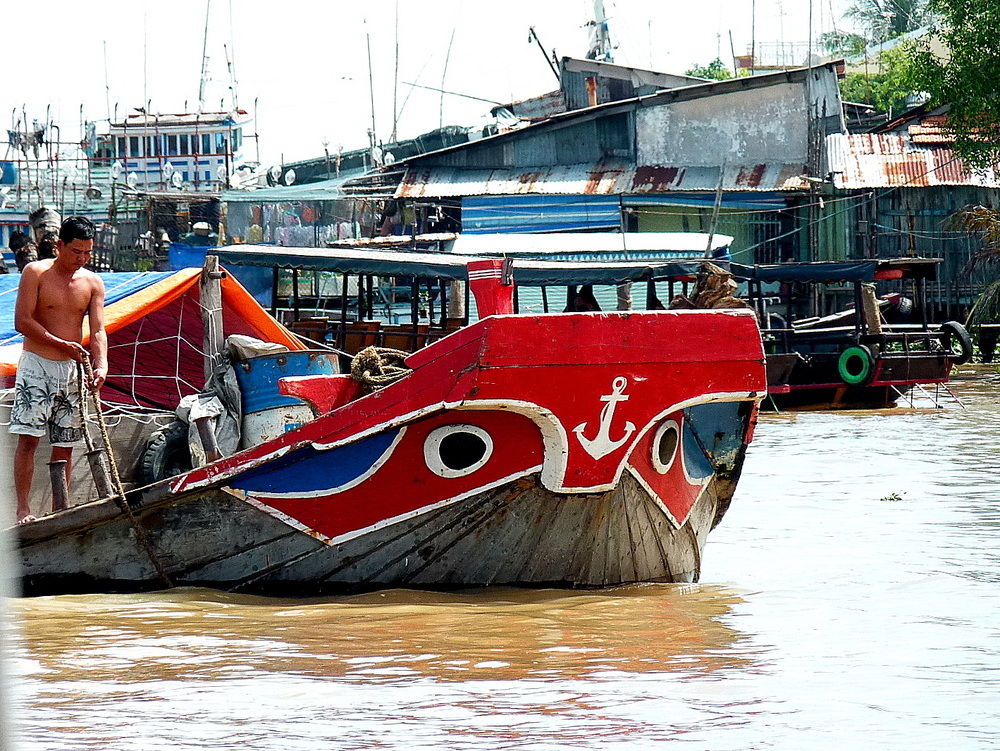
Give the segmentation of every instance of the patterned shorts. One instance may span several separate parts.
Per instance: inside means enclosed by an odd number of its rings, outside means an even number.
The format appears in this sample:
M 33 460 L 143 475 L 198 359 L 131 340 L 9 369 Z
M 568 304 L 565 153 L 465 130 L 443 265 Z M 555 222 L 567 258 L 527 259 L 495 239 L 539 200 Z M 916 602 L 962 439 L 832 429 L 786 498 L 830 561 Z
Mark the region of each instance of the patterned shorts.
M 17 369 L 9 433 L 40 437 L 47 432 L 52 446 L 59 447 L 70 447 L 83 438 L 77 363 L 73 360 L 53 361 L 30 352 L 22 352 Z

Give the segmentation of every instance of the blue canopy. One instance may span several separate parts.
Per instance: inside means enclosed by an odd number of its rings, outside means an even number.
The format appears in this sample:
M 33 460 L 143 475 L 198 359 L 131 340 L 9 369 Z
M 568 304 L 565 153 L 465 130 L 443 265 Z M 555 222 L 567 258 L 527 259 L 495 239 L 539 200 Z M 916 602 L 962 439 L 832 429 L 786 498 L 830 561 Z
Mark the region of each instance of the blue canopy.
M 104 273 L 99 275 L 104 282 L 106 291 L 105 305 L 116 302 L 170 276 L 175 272 L 151 272 L 126 272 Z M 18 285 L 21 278 L 20 274 L 0 275 L 0 346 L 19 342 L 24 338 L 14 329 L 14 316 Z
M 376 250 L 361 250 L 342 248 L 292 248 L 268 246 L 233 245 L 212 250 L 224 265 L 242 265 L 355 274 L 365 274 L 388 277 L 415 277 L 460 280 L 466 280 L 468 262 L 497 256 L 475 256 L 446 253 Z M 691 276 L 697 273 L 703 259 L 670 261 L 645 260 L 598 262 L 568 261 L 548 261 L 517 258 L 513 266 L 515 283 L 527 286 L 596 284 L 617 284 L 630 281 L 659 280 Z

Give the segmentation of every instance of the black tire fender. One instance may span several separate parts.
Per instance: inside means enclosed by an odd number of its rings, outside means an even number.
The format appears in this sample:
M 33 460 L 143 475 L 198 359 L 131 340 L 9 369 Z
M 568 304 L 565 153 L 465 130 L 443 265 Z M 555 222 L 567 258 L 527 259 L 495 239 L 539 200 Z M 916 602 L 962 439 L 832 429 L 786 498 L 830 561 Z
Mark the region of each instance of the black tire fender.
M 139 459 L 137 471 L 140 484 L 147 485 L 182 473 L 193 468 L 188 441 L 188 424 L 175 420 L 151 434 Z
M 954 353 L 953 363 L 957 365 L 965 364 L 971 360 L 973 353 L 973 345 L 971 337 L 965 327 L 957 321 L 947 321 L 941 324 L 942 344 Z M 955 346 L 957 343 L 957 351 Z

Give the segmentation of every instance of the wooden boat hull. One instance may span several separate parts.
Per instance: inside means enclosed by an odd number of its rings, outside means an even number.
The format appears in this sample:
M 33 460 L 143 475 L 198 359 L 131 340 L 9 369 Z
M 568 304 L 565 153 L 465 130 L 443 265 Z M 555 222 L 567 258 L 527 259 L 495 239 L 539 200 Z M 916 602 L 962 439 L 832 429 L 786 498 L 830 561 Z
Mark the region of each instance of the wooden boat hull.
M 599 587 L 639 581 L 688 582 L 699 580 L 702 550 L 711 527 L 731 500 L 734 481 L 716 478 L 699 498 L 687 520 L 678 528 L 634 478 L 628 475 L 614 490 L 598 494 L 556 497 L 540 486 L 537 477 L 522 478 L 429 513 L 423 518 L 398 522 L 340 544 L 328 545 L 221 491 L 201 493 L 139 512 L 138 518 L 175 584 L 279 596 L 331 594 L 394 587 L 455 588 L 493 585 Z M 22 550 L 24 595 L 96 592 L 129 592 L 163 588 L 152 565 L 142 554 L 130 525 L 117 510 L 108 509 L 112 517 L 103 523 L 30 541 Z
M 838 367 L 839 353 L 813 353 L 807 358 L 797 357 L 783 383 L 776 382 L 771 375 L 777 368 L 771 364 L 772 359 L 784 363 L 790 356 L 784 353 L 767 356 L 768 364 L 769 405 L 781 409 L 797 410 L 820 409 L 863 409 L 892 407 L 914 387 L 947 383 L 954 363 L 950 351 L 942 350 L 937 352 L 893 353 L 874 357 L 872 379 L 864 384 L 847 384 L 841 378 Z
M 732 311 L 677 312 L 491 317 L 408 358 L 412 373 L 380 391 L 356 399 L 341 375 L 294 379 L 285 388 L 316 404 L 318 418 L 262 445 L 128 494 L 128 504 L 154 555 L 173 583 L 269 594 L 316 594 L 396 586 L 446 588 L 495 584 L 594 587 L 638 581 L 693 581 L 699 577 L 702 547 L 732 499 L 765 385 L 763 355 L 753 313 Z M 114 501 L 106 499 L 67 510 L 19 528 L 26 594 L 153 589 L 163 585 L 135 530 Z

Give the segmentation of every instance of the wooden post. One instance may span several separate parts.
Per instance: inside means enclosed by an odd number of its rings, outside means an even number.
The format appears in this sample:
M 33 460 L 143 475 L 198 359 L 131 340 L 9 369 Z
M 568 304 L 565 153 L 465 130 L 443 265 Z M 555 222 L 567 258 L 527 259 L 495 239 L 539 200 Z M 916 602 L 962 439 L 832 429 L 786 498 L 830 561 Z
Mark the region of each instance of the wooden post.
M 220 269 L 217 256 L 207 255 L 201 277 L 200 288 L 200 297 L 202 309 L 203 332 L 204 370 L 206 385 L 210 381 L 220 360 L 224 345 L 221 280 L 226 274 Z

